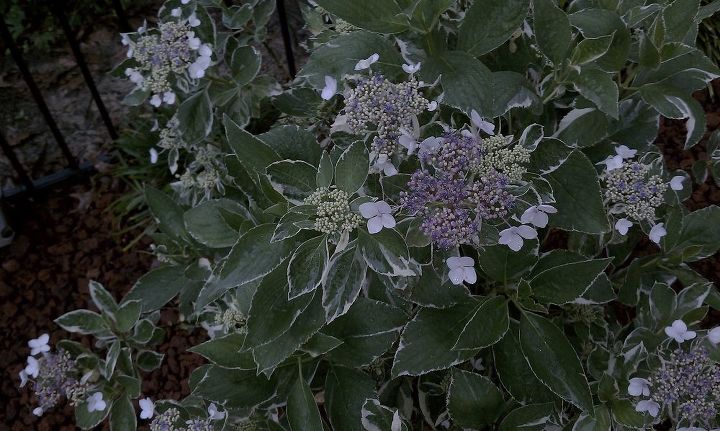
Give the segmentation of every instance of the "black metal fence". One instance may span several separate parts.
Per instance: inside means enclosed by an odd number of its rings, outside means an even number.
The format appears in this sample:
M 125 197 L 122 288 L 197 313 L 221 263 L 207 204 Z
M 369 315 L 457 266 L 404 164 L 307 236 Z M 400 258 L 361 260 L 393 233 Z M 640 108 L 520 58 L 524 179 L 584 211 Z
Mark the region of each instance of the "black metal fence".
M 88 162 L 81 163 L 71 152 L 52 114 L 25 61 L 22 51 L 11 34 L 4 17 L 0 16 L 0 36 L 8 49 L 32 95 L 32 96 L 65 160 L 65 165 L 63 169 L 35 179 L 23 166 L 0 129 L 0 147 L 15 171 L 20 182 L 19 186 L 0 191 L 0 198 L 6 199 L 28 195 L 35 191 L 47 188 L 69 179 L 92 172 L 94 166 Z M 97 108 L 109 135 L 113 141 L 118 137 L 117 133 L 93 78 L 65 12 L 66 1 L 62 0 L 48 0 L 47 5 L 60 26 Z M 294 78 L 296 72 L 290 32 L 284 0 L 275 0 L 290 76 Z M 122 32 L 128 32 L 131 28 L 120 0 L 112 0 L 113 9 L 118 20 L 118 26 Z

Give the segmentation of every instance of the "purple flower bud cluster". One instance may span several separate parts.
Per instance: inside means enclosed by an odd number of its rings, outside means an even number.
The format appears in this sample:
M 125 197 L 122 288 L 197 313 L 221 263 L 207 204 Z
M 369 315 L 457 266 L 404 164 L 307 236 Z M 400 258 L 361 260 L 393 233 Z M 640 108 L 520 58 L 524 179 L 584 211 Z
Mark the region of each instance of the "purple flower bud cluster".
M 86 385 L 78 380 L 78 373 L 75 361 L 71 358 L 67 352 L 61 350 L 56 353 L 46 353 L 39 360 L 39 373 L 32 385 L 33 390 L 38 400 L 39 408 L 44 412 L 49 410 L 56 406 L 62 397 L 66 398 L 73 404 L 79 402 L 84 396 L 87 389 Z
M 509 180 L 507 176 L 493 171 L 490 175 L 475 178 L 470 172 L 482 157 L 481 145 L 476 138 L 455 133 L 445 134 L 441 146 L 421 153 L 420 158 L 426 168 L 415 171 L 407 185 L 407 191 L 401 194 L 401 204 L 408 213 L 422 218 L 421 230 L 437 246 L 442 249 L 449 249 L 458 245 L 468 243 L 475 237 L 482 219 L 496 219 L 506 216 L 514 204 L 515 198 L 507 191 Z
M 380 75 L 373 75 L 362 79 L 355 88 L 351 90 L 346 100 L 345 113 L 347 117 L 347 125 L 354 133 L 367 132 L 374 126 L 377 134 L 373 142 L 373 150 L 379 154 L 392 155 L 397 146 L 401 127 L 412 127 L 412 116 L 421 113 L 426 109 L 428 101 L 423 97 L 419 90 L 421 83 L 412 77 L 409 81 L 398 83 L 392 83 Z
M 605 195 L 607 200 L 619 206 L 629 217 L 639 221 L 646 220 L 651 222 L 655 221 L 655 211 L 663 202 L 663 195 L 668 187 L 660 176 L 651 174 L 649 166 L 638 162 L 631 162 L 605 173 L 606 187 Z
M 710 360 L 708 352 L 705 348 L 699 347 L 686 352 L 680 349 L 675 350 L 650 377 L 652 392 L 651 399 L 661 405 L 678 412 L 680 420 L 692 422 L 697 421 L 705 422 L 714 419 L 720 410 L 720 365 L 714 363 Z

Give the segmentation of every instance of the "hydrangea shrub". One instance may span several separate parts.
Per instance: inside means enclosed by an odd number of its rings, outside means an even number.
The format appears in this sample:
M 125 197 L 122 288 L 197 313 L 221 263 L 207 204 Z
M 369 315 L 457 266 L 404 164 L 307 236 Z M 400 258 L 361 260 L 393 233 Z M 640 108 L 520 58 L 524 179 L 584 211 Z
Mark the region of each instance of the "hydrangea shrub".
M 699 326 L 710 308 L 720 309 L 718 288 L 687 265 L 715 254 L 720 247 L 720 208 L 712 206 L 691 213 L 683 204 L 693 186 L 688 173 L 668 171 L 655 141 L 660 116 L 686 120 L 686 149 L 698 144 L 706 131 L 703 109 L 690 95 L 720 74 L 695 44 L 699 23 L 719 9 L 717 2 L 701 7 L 699 0 L 652 1 L 620 0 L 454 0 L 320 0 L 304 9 L 310 55 L 297 79 L 281 88 L 257 75 L 260 59 L 253 46 L 273 7 L 260 0 L 229 8 L 211 1 L 171 0 L 161 9 L 159 25 L 122 38 L 130 48 L 125 73 L 138 86 L 128 100 L 156 106 L 166 125 L 150 161 L 167 152 L 168 168 L 180 177 L 168 192 L 147 187 L 146 198 L 157 225 L 153 251 L 162 265 L 143 276 L 119 303 L 96 282 L 90 286 L 97 311 L 75 310 L 56 320 L 66 331 L 95 336 L 93 350 L 67 339 L 50 348 L 47 335 L 30 342 L 31 355 L 20 377 L 36 393 L 40 415 L 64 398 L 76 406 L 77 425 L 88 430 L 108 418 L 112 430 L 135 430 L 139 419 L 153 430 L 225 430 L 596 429 L 647 429 L 662 422 L 678 430 L 720 427 L 720 329 Z M 177 307 L 185 323 L 206 329 L 209 340 L 190 349 L 208 360 L 189 379 L 191 394 L 183 400 L 162 400 L 139 389 L 143 373 L 161 365 L 159 309 Z M 245 126 L 266 114 L 274 120 L 268 131 L 252 135 Z M 249 108 L 255 104 L 273 107 L 270 114 Z

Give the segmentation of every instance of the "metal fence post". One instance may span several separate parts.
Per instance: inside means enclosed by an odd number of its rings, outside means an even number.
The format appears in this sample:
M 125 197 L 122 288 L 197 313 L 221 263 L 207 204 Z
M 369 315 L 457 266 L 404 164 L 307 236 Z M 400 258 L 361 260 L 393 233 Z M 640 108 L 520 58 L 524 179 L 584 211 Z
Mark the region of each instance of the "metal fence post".
M 286 58 L 291 79 L 294 79 L 296 75 L 296 69 L 294 56 L 290 34 L 290 30 L 287 17 L 284 0 L 277 0 L 276 4 L 280 23 Z

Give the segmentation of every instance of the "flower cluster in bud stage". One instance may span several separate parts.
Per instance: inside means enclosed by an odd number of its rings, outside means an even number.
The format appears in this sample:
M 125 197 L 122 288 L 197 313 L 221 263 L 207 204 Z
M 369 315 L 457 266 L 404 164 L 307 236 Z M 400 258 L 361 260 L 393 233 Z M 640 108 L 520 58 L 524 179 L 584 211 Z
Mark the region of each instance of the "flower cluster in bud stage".
M 212 47 L 208 44 L 203 44 L 192 29 L 201 23 L 193 13 L 189 18 L 160 23 L 157 30 L 140 29 L 135 40 L 129 35 L 123 35 L 123 44 L 128 45 L 128 57 L 134 60 L 136 66 L 126 69 L 125 73 L 128 78 L 140 88 L 151 93 L 150 103 L 157 107 L 164 103 L 174 105 L 176 98 L 173 88 L 173 76 L 186 76 L 192 79 L 202 78 L 212 61 Z
M 483 156 L 473 168 L 473 173 L 483 176 L 491 175 L 496 172 L 502 174 L 515 181 L 521 180 L 523 175 L 527 170 L 525 166 L 530 161 L 530 151 L 520 145 L 508 146 L 512 138 L 500 135 L 495 135 L 483 139 Z
M 609 171 L 605 175 L 606 188 L 605 193 L 606 199 L 629 217 L 638 221 L 654 222 L 656 209 L 663 203 L 663 195 L 667 188 L 661 177 L 650 173 L 650 167 L 640 162 L 631 162 Z
M 187 166 L 185 171 L 180 177 L 178 184 L 180 187 L 179 194 L 182 199 L 189 199 L 194 203 L 211 198 L 215 190 L 222 194 L 225 190 L 224 185 L 224 181 L 228 176 L 227 167 L 223 161 L 221 152 L 214 147 L 210 146 L 199 146 L 191 149 L 193 158 Z
M 63 396 L 73 405 L 82 402 L 86 396 L 88 385 L 81 381 L 75 361 L 63 349 L 55 353 L 47 352 L 37 361 L 37 373 L 32 384 L 32 388 L 38 400 L 39 406 L 32 412 L 39 416 L 56 406 Z
M 305 199 L 305 204 L 312 205 L 316 207 L 315 229 L 321 232 L 329 234 L 340 234 L 354 229 L 364 220 L 361 216 L 351 211 L 350 206 L 350 195 L 345 191 L 335 188 L 329 188 L 326 187 L 318 189 Z
M 208 418 L 194 418 L 183 421 L 180 412 L 177 408 L 172 407 L 157 415 L 151 422 L 149 426 L 151 431 L 213 431 L 215 428 L 213 421 L 225 419 L 226 411 L 219 411 L 213 403 L 208 408 Z M 155 407 L 150 399 L 145 399 L 140 401 L 144 407 L 141 417 L 147 419 L 153 416 Z
M 401 194 L 401 202 L 405 211 L 422 218 L 421 230 L 436 245 L 442 249 L 449 249 L 458 245 L 468 243 L 476 236 L 481 219 L 498 219 L 507 215 L 515 202 L 515 198 L 508 190 L 509 178 L 504 174 L 492 170 L 483 175 L 473 175 L 472 171 L 478 168 L 483 156 L 482 142 L 476 137 L 455 132 L 445 134 L 436 145 L 430 148 L 421 149 L 420 158 L 425 167 L 416 171 L 412 176 L 408 184 L 408 191 Z
M 392 83 L 381 75 L 372 75 L 367 78 L 362 78 L 355 88 L 350 90 L 344 108 L 348 126 L 353 133 L 368 132 L 373 125 L 377 134 L 373 141 L 373 149 L 376 154 L 392 155 L 397 147 L 402 128 L 412 127 L 412 116 L 419 114 L 426 109 L 428 102 L 419 91 L 422 84 L 413 77 L 409 81 L 398 83 Z

